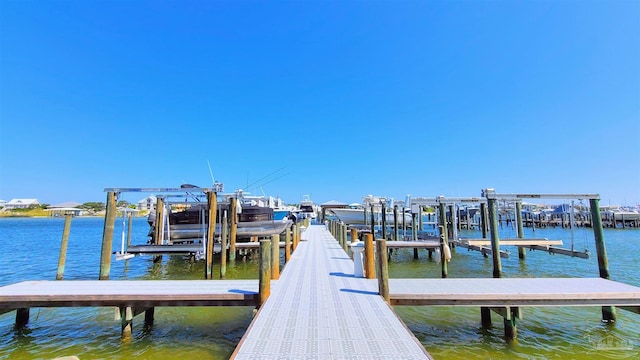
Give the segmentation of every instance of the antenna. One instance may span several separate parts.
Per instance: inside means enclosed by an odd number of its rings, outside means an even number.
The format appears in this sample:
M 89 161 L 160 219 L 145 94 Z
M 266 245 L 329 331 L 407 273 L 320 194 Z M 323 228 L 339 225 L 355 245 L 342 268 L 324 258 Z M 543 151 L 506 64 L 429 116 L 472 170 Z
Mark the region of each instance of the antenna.
M 215 183 L 214 177 L 211 166 L 210 167 L 210 163 L 208 159 L 207 162 L 210 174 L 212 181 L 212 185 L 216 184 Z

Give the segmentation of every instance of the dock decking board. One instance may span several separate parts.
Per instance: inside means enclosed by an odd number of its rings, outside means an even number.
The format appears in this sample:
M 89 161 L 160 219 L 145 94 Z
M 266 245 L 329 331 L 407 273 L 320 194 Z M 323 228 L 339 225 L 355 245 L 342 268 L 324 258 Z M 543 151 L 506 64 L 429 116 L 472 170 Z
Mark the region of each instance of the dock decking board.
M 256 316 L 232 357 L 236 359 L 297 359 L 302 358 L 325 359 L 345 358 L 352 359 L 430 359 L 429 354 L 378 294 L 376 281 L 353 277 L 353 262 L 336 241 L 323 226 L 310 226 L 303 234 L 303 238 L 281 275 L 276 288 Z
M 257 305 L 258 280 L 101 280 L 72 280 L 70 281 L 26 281 L 11 285 L 0 287 L 0 309 L 11 309 L 33 307 L 64 307 L 87 306 L 210 306 L 231 305 L 253 306 Z

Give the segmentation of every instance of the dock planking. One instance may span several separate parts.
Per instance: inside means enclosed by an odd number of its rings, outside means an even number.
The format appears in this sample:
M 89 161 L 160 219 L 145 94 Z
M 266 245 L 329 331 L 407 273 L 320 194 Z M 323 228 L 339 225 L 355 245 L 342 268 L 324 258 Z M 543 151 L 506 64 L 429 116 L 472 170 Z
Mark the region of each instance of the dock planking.
M 256 306 L 258 297 L 258 280 L 218 280 L 214 281 L 202 280 L 111 280 L 107 281 L 93 280 L 73 280 L 71 281 L 27 281 L 0 287 L 0 312 L 13 309 L 37 307 L 56 307 L 119 306 L 142 307 L 167 306 Z
M 303 239 L 282 272 L 278 285 L 261 308 L 232 356 L 235 359 L 295 359 L 302 358 L 325 359 L 341 358 L 358 359 L 431 359 L 429 355 L 420 343 L 377 292 L 377 281 L 353 277 L 353 262 L 345 251 L 323 226 L 310 226 L 303 234 Z

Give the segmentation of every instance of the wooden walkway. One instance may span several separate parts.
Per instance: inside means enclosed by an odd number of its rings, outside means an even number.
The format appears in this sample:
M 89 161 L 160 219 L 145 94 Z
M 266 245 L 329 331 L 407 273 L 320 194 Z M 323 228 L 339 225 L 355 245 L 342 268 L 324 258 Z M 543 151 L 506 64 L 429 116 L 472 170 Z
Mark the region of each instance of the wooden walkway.
M 259 311 L 231 358 L 238 359 L 431 359 L 429 355 L 420 343 L 378 294 L 376 281 L 353 277 L 353 262 L 326 229 L 322 226 L 311 226 L 302 234 L 302 239 L 283 271 L 269 298 Z

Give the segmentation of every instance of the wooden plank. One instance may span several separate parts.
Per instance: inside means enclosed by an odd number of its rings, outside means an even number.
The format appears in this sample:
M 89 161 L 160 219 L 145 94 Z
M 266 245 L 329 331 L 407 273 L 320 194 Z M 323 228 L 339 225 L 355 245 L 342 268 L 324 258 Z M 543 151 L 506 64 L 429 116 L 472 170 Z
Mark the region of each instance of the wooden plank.
M 561 245 L 563 244 L 562 240 L 533 239 L 500 239 L 500 245 L 509 246 L 530 246 L 534 245 L 541 246 L 546 246 Z M 490 246 L 492 241 L 488 240 L 481 240 L 465 239 L 461 239 L 460 242 L 464 244 L 479 246 Z
M 394 248 L 422 248 L 435 249 L 440 247 L 440 241 L 387 241 L 387 249 Z
M 600 278 L 487 278 L 475 279 L 467 278 L 463 279 L 390 279 L 391 305 L 431 305 L 454 306 L 485 306 L 490 307 L 525 306 L 640 306 L 640 288 L 617 282 Z
M 252 306 L 257 305 L 258 280 L 218 280 L 214 281 L 200 280 L 137 280 L 123 281 L 75 280 L 73 281 L 27 281 L 11 285 L 0 287 L 0 309 L 14 309 L 20 307 L 64 307 L 87 306 L 128 306 L 137 307 L 172 306 Z

